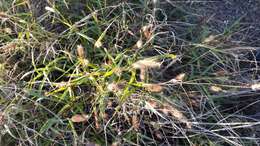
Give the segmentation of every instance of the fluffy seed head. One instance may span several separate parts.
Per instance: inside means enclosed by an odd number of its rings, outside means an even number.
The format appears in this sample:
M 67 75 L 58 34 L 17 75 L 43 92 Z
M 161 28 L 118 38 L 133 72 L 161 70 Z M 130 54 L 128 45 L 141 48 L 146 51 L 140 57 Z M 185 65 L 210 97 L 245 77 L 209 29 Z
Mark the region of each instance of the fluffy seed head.
M 186 75 L 185 73 L 182 73 L 178 75 L 174 78 L 178 81 L 183 81 Z
M 139 117 L 138 119 L 137 115 L 133 115 L 132 118 L 132 122 L 133 128 L 137 131 L 138 130 L 140 125 L 139 122 Z
M 0 18 L 7 18 L 9 16 L 4 12 L 0 12 Z
M 143 84 L 143 86 L 147 91 L 151 92 L 158 93 L 163 91 L 163 87 L 161 85 L 157 84 Z
M 138 61 L 133 64 L 132 63 L 132 67 L 136 69 L 147 68 L 159 68 L 161 65 L 161 63 L 156 61 L 157 60 L 153 59 L 148 58 L 150 59 L 146 59 L 140 60 Z
M 143 43 L 142 39 L 139 39 L 136 44 L 136 47 L 139 49 L 143 47 Z
M 4 125 L 5 121 L 5 116 L 3 112 L 0 112 L 0 126 Z
M 55 13 L 55 10 L 52 8 L 47 6 L 46 5 L 45 10 L 50 12 Z
M 206 38 L 203 42 L 207 43 L 213 40 L 214 40 L 215 37 L 212 35 L 210 35 L 210 36 Z
M 175 118 L 177 120 L 181 122 L 186 124 L 187 128 L 188 128 L 190 129 L 192 125 L 191 124 L 188 120 L 186 116 L 178 109 L 173 106 L 166 103 L 165 103 L 163 108 L 162 111 L 169 114 Z
M 4 28 L 3 31 L 8 34 L 12 34 L 12 29 L 7 27 L 8 28 Z
M 16 49 L 17 45 L 14 43 L 10 43 L 5 45 L 1 47 L 0 48 L 0 53 L 2 51 L 6 52 L 10 51 L 14 51 Z
M 211 91 L 216 92 L 221 92 L 222 90 L 222 88 L 218 86 L 211 86 L 210 89 Z
M 85 56 L 85 51 L 83 46 L 81 45 L 77 45 L 77 53 L 79 57 L 80 58 L 84 58 Z
M 151 24 L 150 24 L 143 26 L 142 29 L 141 28 L 143 34 L 146 39 L 150 39 L 151 38 L 153 33 L 152 30 L 153 25 Z
M 125 87 L 125 83 L 123 82 L 119 82 L 121 83 L 112 83 L 108 84 L 107 88 L 108 90 L 109 91 L 114 92 L 118 92 L 124 89 Z
M 72 122 L 77 123 L 83 122 L 87 121 L 89 117 L 87 116 L 89 115 L 83 114 L 77 114 L 75 115 L 71 118 L 71 120 Z
M 97 40 L 94 45 L 97 49 L 98 48 L 102 47 L 102 42 L 99 40 Z
M 255 91 L 260 90 L 260 84 L 258 83 L 251 85 L 251 89 Z

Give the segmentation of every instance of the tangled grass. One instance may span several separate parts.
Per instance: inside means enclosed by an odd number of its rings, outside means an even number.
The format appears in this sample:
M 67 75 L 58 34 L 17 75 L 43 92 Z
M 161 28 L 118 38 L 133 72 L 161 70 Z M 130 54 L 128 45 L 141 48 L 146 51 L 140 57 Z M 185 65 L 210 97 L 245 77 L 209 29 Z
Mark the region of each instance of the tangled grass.
M 220 34 L 213 34 L 206 24 L 196 24 L 185 22 L 190 13 L 184 13 L 182 8 L 168 1 L 144 0 L 123 1 L 91 0 L 87 1 L 79 0 L 47 1 L 8 0 L 0 2 L 0 18 L 1 22 L 0 39 L 1 46 L 0 63 L 0 145 L 139 145 L 257 145 L 259 141 L 259 120 L 255 116 L 258 103 L 259 85 L 257 84 L 258 70 L 257 47 L 229 43 L 229 38 L 239 30 L 239 20 Z M 169 8 L 175 13 L 173 17 Z M 177 19 L 174 22 L 168 19 Z

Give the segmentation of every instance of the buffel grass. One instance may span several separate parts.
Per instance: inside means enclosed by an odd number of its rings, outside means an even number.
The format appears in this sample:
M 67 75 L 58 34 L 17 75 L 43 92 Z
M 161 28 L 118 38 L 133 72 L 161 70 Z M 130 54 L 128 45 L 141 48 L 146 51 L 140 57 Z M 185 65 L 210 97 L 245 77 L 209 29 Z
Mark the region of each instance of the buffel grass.
M 258 63 L 254 57 L 255 47 L 232 50 L 232 44 L 226 42 L 227 38 L 238 30 L 239 20 L 231 28 L 226 30 L 223 34 L 211 35 L 207 28 L 196 30 L 192 24 L 173 23 L 167 19 L 172 17 L 166 9 L 171 6 L 177 18 L 184 19 L 181 7 L 173 6 L 171 1 L 141 0 L 126 1 L 91 0 L 87 1 L 77 0 L 49 1 L 5 0 L 0 2 L 0 107 L 0 145 L 122 145 L 234 145 L 238 146 L 247 145 L 256 145 L 259 141 L 259 120 L 254 116 L 253 107 L 258 104 L 259 85 L 256 80 Z M 183 31 L 183 26 L 187 27 L 188 31 Z

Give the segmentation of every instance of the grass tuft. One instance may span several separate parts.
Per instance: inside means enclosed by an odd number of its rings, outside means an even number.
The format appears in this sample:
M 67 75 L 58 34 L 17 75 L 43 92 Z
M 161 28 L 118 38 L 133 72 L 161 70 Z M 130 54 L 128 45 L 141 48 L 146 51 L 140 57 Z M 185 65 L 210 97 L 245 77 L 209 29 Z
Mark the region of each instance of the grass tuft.
M 245 46 L 243 42 L 236 42 L 232 40 L 242 29 L 243 16 L 221 31 L 212 30 L 211 19 L 202 17 L 194 13 L 192 8 L 187 9 L 189 2 L 145 0 L 138 0 L 126 1 L 90 0 L 86 1 L 78 0 L 49 1 L 45 0 L 6 0 L 0 3 L 0 134 L 0 145 L 147 145 L 234 145 L 238 146 L 247 145 L 255 145 L 259 143 L 259 112 L 257 108 L 259 104 L 258 61 L 258 48 L 254 46 Z

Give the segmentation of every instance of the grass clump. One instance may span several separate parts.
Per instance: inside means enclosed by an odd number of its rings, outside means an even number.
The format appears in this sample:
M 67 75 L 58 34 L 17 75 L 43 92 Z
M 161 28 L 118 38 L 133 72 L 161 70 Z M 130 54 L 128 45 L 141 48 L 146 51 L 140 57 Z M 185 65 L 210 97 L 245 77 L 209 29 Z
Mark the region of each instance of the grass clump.
M 16 1 L 9 0 L 0 3 L 1 10 L 0 15 L 1 24 L 0 87 L 0 139 L 1 145 L 141 145 L 243 145 L 256 144 L 258 139 L 253 127 L 258 125 L 256 119 L 248 117 L 244 112 L 248 103 L 252 105 L 257 102 L 257 88 L 251 90 L 252 82 L 245 82 L 238 79 L 249 69 L 253 69 L 257 63 L 232 50 L 232 44 L 224 43 L 225 39 L 234 32 L 233 28 L 213 37 L 205 26 L 200 29 L 203 33 L 196 31 L 196 27 L 189 27 L 189 31 L 183 32 L 182 26 L 173 25 L 167 20 L 170 15 L 165 12 L 168 7 L 164 2 L 150 1 L 118 1 L 94 0 L 87 1 L 75 0 L 53 1 L 28 1 L 24 0 Z M 175 16 L 186 22 L 186 13 L 181 13 Z M 241 100 L 237 107 L 235 102 L 225 102 L 231 100 Z M 249 68 L 242 63 L 252 62 L 251 68 Z M 242 96 L 249 96 L 248 100 L 242 100 Z M 248 75 L 254 76 L 256 72 L 248 72 Z M 182 11 L 182 7 L 174 8 Z M 246 49 L 247 55 L 251 55 Z M 250 51 L 255 52 L 254 48 Z M 243 56 L 246 60 L 242 60 Z

